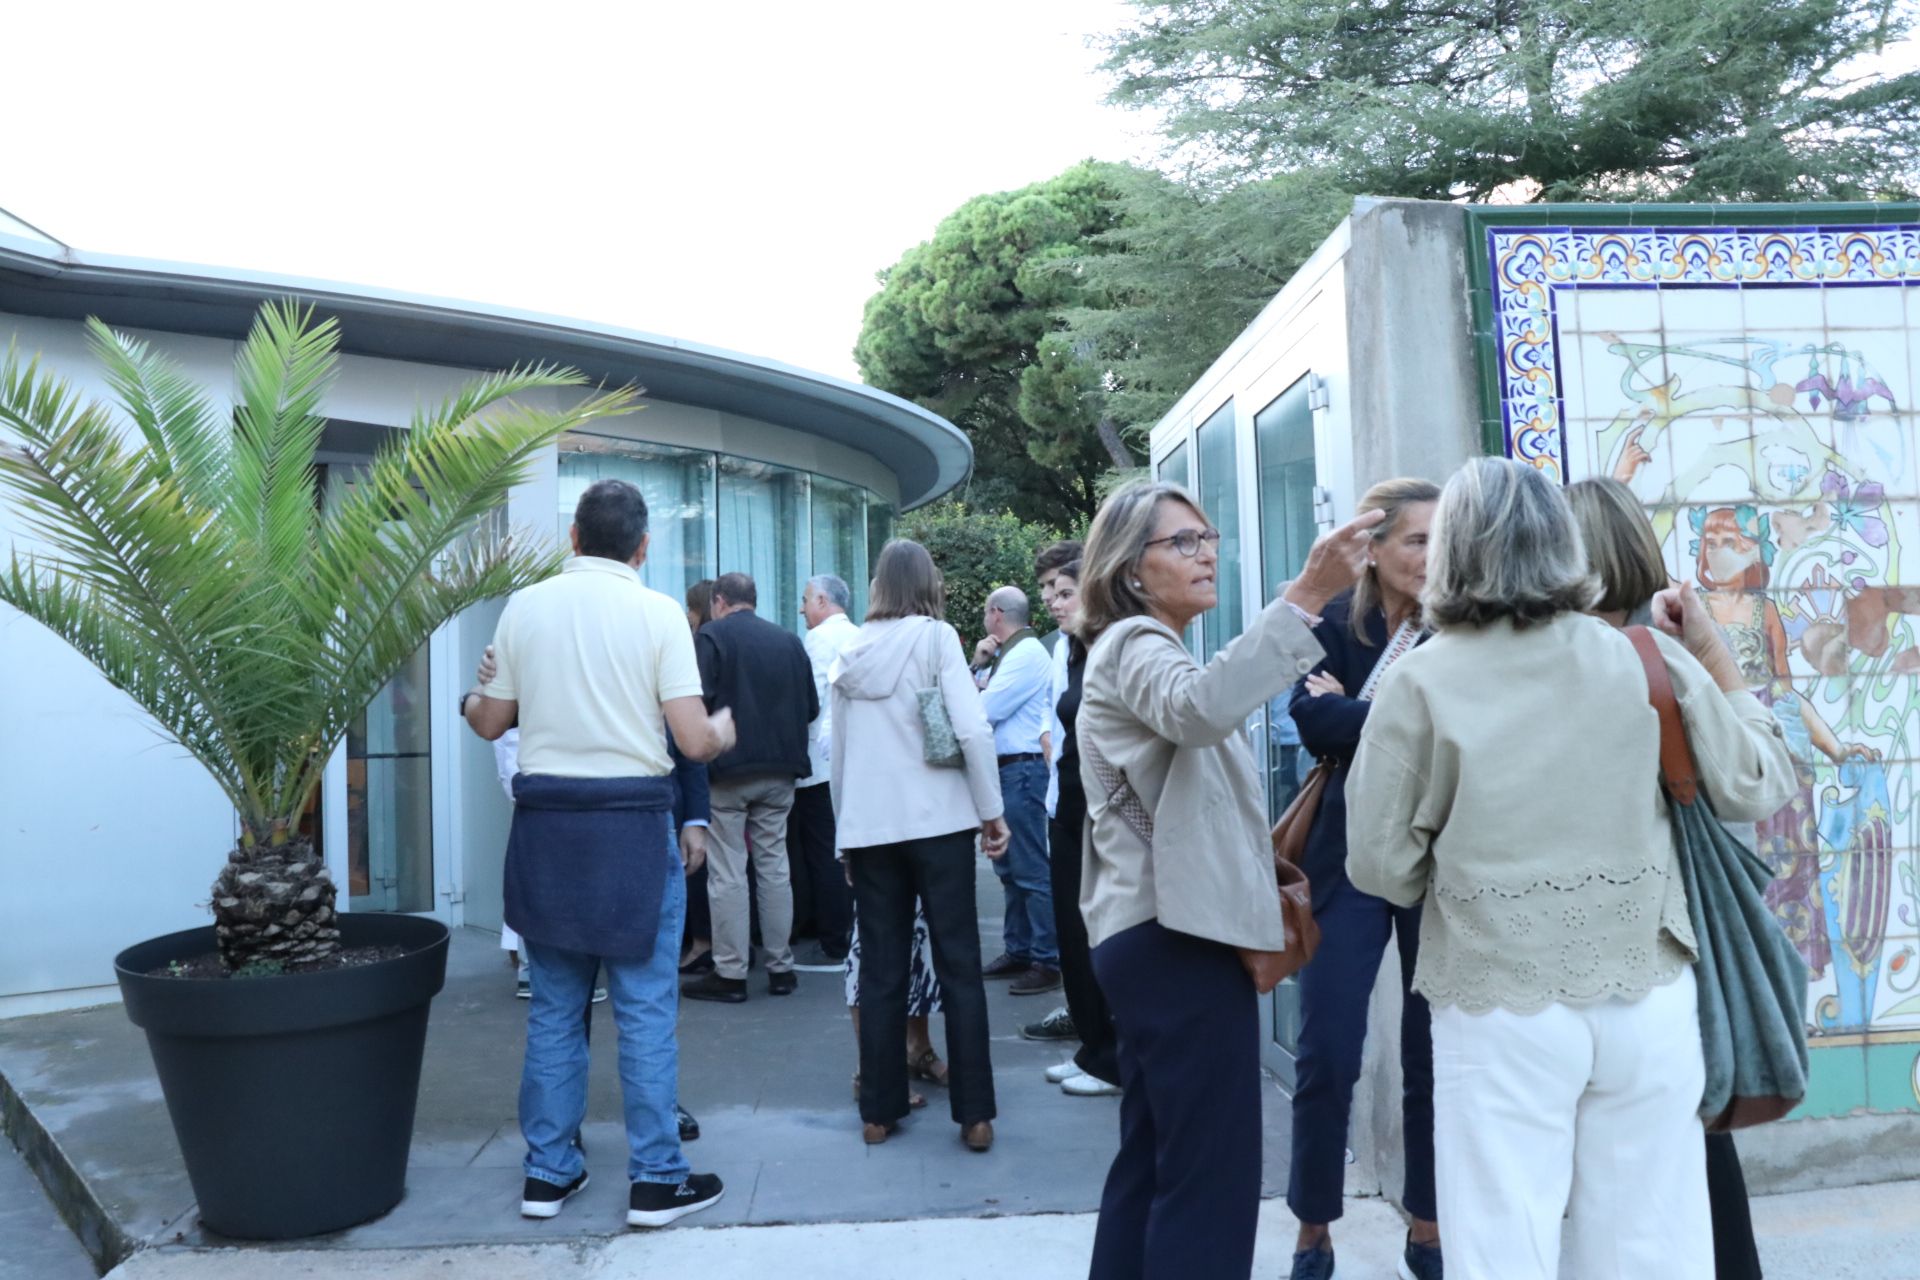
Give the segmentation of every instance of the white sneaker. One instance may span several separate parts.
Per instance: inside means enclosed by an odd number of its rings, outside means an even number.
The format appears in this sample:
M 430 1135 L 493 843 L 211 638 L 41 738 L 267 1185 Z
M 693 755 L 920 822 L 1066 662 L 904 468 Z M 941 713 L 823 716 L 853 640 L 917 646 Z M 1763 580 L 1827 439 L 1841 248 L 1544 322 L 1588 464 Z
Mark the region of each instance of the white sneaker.
M 1122 1093 L 1121 1087 L 1110 1083 L 1090 1074 L 1082 1073 L 1061 1082 L 1062 1092 L 1072 1096 L 1087 1097 L 1114 1096 Z
M 1084 1074 L 1081 1069 L 1071 1059 L 1046 1069 L 1045 1076 L 1048 1083 L 1055 1084 L 1061 1084 Z

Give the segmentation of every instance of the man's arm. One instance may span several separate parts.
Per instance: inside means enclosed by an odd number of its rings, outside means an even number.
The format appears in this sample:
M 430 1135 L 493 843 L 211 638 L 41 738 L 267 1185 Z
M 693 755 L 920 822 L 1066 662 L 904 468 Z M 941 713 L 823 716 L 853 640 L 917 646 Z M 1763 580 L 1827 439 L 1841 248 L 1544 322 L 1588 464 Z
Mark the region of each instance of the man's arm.
M 464 698 L 464 717 L 468 725 L 480 737 L 489 741 L 495 741 L 516 724 L 518 719 L 518 699 L 499 699 L 481 693 L 476 685 Z
M 735 732 L 731 710 L 725 707 L 709 715 L 700 696 L 685 696 L 665 700 L 662 705 L 667 723 L 681 752 L 690 759 L 701 762 L 710 761 L 733 746 L 735 742 Z
M 990 724 L 997 727 L 1046 690 L 1051 684 L 1051 663 L 1043 648 L 1036 643 L 1023 643 L 1004 657 L 988 685 L 981 691 L 982 707 Z

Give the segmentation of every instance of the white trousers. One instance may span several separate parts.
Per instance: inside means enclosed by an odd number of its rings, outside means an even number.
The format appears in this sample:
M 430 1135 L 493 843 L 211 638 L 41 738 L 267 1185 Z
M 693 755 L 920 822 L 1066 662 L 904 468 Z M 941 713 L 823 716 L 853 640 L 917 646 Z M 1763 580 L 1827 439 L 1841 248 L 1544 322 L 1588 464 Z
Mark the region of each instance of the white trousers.
M 1447 1005 L 1432 1008 L 1437 1200 L 1449 1280 L 1559 1280 L 1563 1216 L 1571 1222 L 1567 1275 L 1574 1280 L 1713 1280 L 1714 1269 L 1702 1126 L 1696 1115 L 1704 1081 L 1694 976 L 1690 968 L 1679 979 L 1640 998 L 1577 1006 L 1556 1004 L 1531 1015 L 1495 1010 L 1475 1015 Z

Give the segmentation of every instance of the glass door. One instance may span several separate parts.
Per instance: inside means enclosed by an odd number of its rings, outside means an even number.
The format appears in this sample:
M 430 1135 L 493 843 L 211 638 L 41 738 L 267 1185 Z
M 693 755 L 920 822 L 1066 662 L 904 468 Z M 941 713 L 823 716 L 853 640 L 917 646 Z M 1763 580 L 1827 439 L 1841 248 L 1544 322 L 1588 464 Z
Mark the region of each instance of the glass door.
M 432 713 L 435 641 L 431 640 L 412 655 L 353 722 L 324 774 L 317 815 L 322 855 L 338 884 L 346 890 L 349 910 L 430 914 L 444 918 L 442 882 L 452 883 L 436 861 L 440 849 L 434 800 L 436 775 Z M 366 463 L 334 461 L 321 467 L 321 501 L 338 501 L 349 492 Z
M 1261 599 L 1270 602 L 1279 584 L 1299 574 L 1318 530 L 1314 499 L 1317 476 L 1313 413 L 1309 400 L 1310 377 L 1299 378 L 1254 417 L 1258 474 Z M 1288 695 L 1284 694 L 1268 702 L 1263 750 L 1269 819 L 1277 819 L 1297 793 L 1310 762 L 1304 757 L 1297 730 L 1287 711 Z M 1271 994 L 1264 1062 L 1289 1088 L 1294 1084 L 1299 1024 L 1298 981 L 1289 978 Z

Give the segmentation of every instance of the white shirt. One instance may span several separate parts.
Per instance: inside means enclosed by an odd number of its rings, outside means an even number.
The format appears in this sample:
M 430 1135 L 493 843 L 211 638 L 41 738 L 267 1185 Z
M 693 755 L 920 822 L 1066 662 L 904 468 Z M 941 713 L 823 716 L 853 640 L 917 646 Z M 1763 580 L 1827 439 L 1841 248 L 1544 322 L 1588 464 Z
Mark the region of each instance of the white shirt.
M 993 729 L 996 751 L 999 755 L 1040 753 L 1042 736 L 1049 726 L 1048 706 L 1052 685 L 1052 658 L 1037 637 L 1026 637 L 1006 652 L 981 691 L 982 707 Z
M 831 703 L 829 677 L 832 665 L 843 649 L 859 635 L 859 628 L 842 613 L 835 613 L 807 631 L 803 640 L 811 665 L 820 711 L 809 727 L 808 745 L 811 773 L 796 783 L 797 788 L 819 785 L 830 782 L 831 762 Z
M 1050 686 L 1047 707 L 1047 722 L 1051 746 L 1049 762 L 1049 783 L 1046 801 L 1046 810 L 1050 818 L 1056 815 L 1059 792 L 1059 762 L 1065 749 L 1067 732 L 1058 715 L 1058 702 L 1069 686 L 1068 660 L 1070 645 L 1065 632 L 1055 632 L 1060 638 L 1051 651 Z
M 573 556 L 560 574 L 514 594 L 502 615 L 493 640 L 498 671 L 485 695 L 519 702 L 519 768 L 527 773 L 579 777 L 660 777 L 671 773 L 662 703 L 678 697 L 700 697 L 702 688 L 690 631 L 681 604 L 644 586 L 632 567 L 606 558 Z

